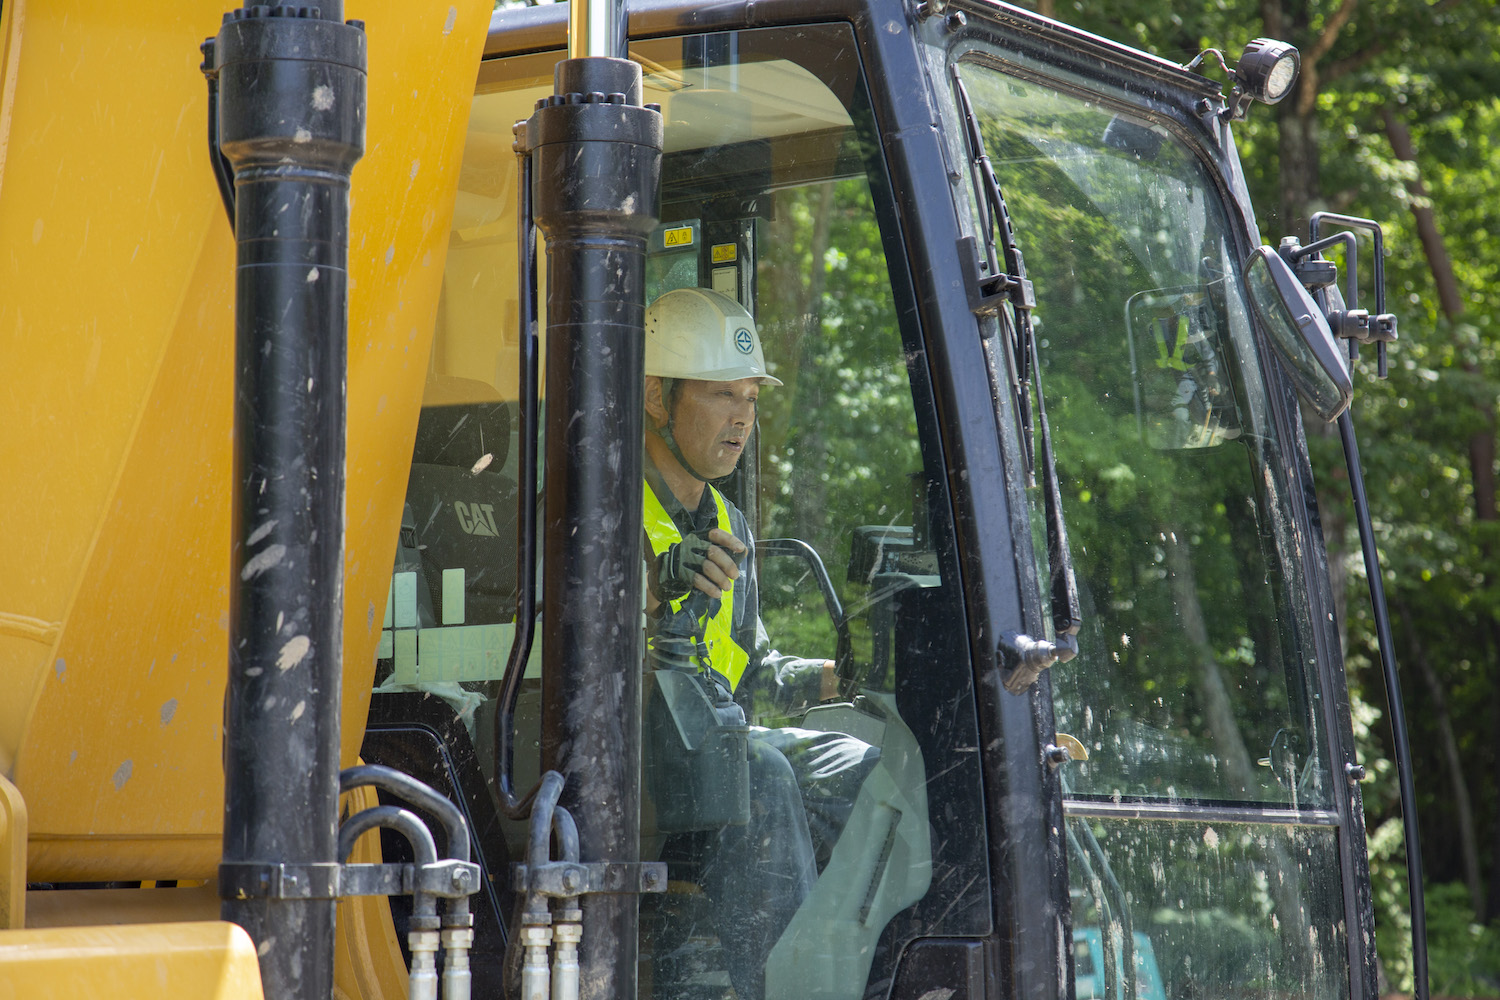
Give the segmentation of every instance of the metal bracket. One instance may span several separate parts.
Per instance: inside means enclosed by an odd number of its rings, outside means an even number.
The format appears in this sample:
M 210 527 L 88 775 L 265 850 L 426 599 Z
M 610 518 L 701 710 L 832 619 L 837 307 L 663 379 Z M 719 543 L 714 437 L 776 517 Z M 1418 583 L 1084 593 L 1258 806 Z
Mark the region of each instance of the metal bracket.
M 629 894 L 665 892 L 667 883 L 667 866 L 661 862 L 623 863 L 593 863 L 551 862 L 542 866 L 514 865 L 514 889 L 518 892 L 534 892 L 551 897 L 569 897 L 588 894 Z
M 1316 291 L 1336 283 L 1338 279 L 1338 268 L 1336 262 L 1317 257 L 1309 256 L 1290 260 L 1291 265 L 1298 278 L 1309 291 Z
M 426 866 L 410 864 L 351 864 L 345 866 L 341 888 L 343 896 L 398 895 L 411 895 L 419 893 L 445 898 L 463 898 L 477 891 L 481 884 L 481 873 L 477 864 L 448 859 Z
M 1059 635 L 1057 643 L 1035 639 L 1022 633 L 1008 632 L 1002 635 L 997 645 L 997 655 L 1005 672 L 1002 682 L 1003 688 L 1014 694 L 1022 693 L 1033 684 L 1041 672 L 1057 662 L 1068 662 L 1078 654 L 1077 637 L 1071 634 Z
M 1008 274 L 983 275 L 979 273 L 977 244 L 973 237 L 964 237 L 958 241 L 960 258 L 971 311 L 980 317 L 996 316 L 1002 303 L 1008 301 L 1023 309 L 1033 309 L 1036 305 L 1033 283 L 1028 278 L 1017 278 Z
M 224 899 L 338 899 L 343 866 L 336 863 L 286 863 L 226 862 L 219 865 L 218 876 L 220 897 Z
M 482 881 L 478 864 L 454 860 L 444 860 L 432 865 L 418 866 L 413 864 L 255 863 L 249 862 L 220 864 L 219 881 L 224 898 L 249 899 L 335 899 L 354 896 L 427 894 L 445 898 L 463 898 L 478 890 Z

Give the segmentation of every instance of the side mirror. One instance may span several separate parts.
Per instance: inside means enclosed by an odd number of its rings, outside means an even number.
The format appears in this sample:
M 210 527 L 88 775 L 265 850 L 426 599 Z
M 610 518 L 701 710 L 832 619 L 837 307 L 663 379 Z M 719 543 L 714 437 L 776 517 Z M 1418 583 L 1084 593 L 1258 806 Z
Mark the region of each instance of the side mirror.
M 1332 421 L 1347 408 L 1352 398 L 1353 384 L 1347 362 L 1322 311 L 1287 263 L 1272 247 L 1262 246 L 1251 254 L 1243 270 L 1250 298 L 1257 316 L 1274 343 L 1300 393 L 1324 420 Z

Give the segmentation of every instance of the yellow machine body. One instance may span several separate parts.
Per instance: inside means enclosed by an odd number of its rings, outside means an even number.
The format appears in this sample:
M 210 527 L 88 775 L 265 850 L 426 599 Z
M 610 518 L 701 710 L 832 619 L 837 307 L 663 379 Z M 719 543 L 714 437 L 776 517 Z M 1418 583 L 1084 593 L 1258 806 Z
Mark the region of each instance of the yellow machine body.
M 112 1000 L 131 1000 L 161 997 L 191 997 L 203 1000 L 256 1000 L 261 997 L 261 978 L 254 944 L 247 933 L 235 924 L 213 921 L 10 931 L 0 936 L 0 1000 L 85 1000 L 108 997 Z
M 235 249 L 208 157 L 207 94 L 198 45 L 216 32 L 230 0 L 171 4 L 147 13 L 106 1 L 5 0 L 0 19 L 0 514 L 7 535 L 0 594 L 0 928 L 26 924 L 26 883 L 212 879 L 220 856 L 223 810 L 222 725 L 228 642 Z M 392 0 L 349 0 L 344 15 L 368 23 L 367 151 L 352 181 L 342 759 L 352 765 L 362 739 L 416 423 L 426 377 L 465 133 L 492 2 L 415 4 Z M 161 953 L 172 973 L 151 995 L 231 997 L 260 994 L 253 951 L 243 934 L 223 923 L 89 931 L 58 926 L 217 917 L 212 884 L 204 888 L 122 890 L 162 898 L 130 901 L 113 892 L 31 893 L 30 917 L 51 927 L 0 932 L 0 996 L 89 996 L 95 980 L 116 994 Z M 389 918 L 351 903 L 341 909 L 340 991 L 375 995 L 406 976 L 360 950 L 394 948 Z

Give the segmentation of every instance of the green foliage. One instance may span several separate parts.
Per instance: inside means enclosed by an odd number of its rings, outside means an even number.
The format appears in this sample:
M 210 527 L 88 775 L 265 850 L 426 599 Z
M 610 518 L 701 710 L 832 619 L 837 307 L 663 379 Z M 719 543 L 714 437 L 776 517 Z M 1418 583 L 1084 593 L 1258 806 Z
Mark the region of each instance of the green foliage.
M 1412 988 L 1412 936 L 1402 824 L 1400 817 L 1388 819 L 1368 832 L 1367 839 L 1376 925 L 1376 942 L 1382 970 L 1392 990 L 1410 993 Z
M 868 587 L 847 579 L 853 528 L 861 525 L 912 526 L 914 480 L 923 474 L 908 367 L 869 186 L 861 176 L 775 191 L 772 217 L 760 242 L 758 320 L 770 369 L 785 384 L 762 393 L 759 502 L 762 536 L 803 539 L 817 551 L 846 609 L 868 605 Z M 761 560 L 761 616 L 774 647 L 791 655 L 832 659 L 837 637 L 814 576 L 802 560 L 780 557 Z M 851 623 L 854 661 L 869 664 L 873 651 L 867 616 L 858 614 Z M 866 678 L 870 686 L 881 687 L 880 678 Z
M 1500 920 L 1484 925 L 1475 922 L 1466 888 L 1459 882 L 1428 887 L 1426 894 L 1426 908 L 1432 981 L 1431 986 L 1433 995 L 1465 996 L 1494 995 L 1500 992 Z

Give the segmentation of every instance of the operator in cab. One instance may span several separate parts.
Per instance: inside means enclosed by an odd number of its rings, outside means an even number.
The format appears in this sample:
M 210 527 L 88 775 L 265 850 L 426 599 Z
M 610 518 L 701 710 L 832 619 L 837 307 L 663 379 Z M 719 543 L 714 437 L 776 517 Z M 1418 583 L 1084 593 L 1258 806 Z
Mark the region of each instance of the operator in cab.
M 708 790 L 748 782 L 749 817 L 683 827 L 697 830 L 698 882 L 714 903 L 714 921 L 735 990 L 745 1000 L 763 995 L 765 959 L 817 879 L 845 825 L 859 787 L 878 761 L 879 749 L 840 733 L 745 726 L 758 704 L 783 717 L 838 694 L 833 660 L 785 656 L 773 650 L 760 620 L 752 535 L 746 517 L 714 484 L 732 474 L 753 440 L 760 392 L 783 383 L 768 373 L 756 323 L 735 299 L 707 289 L 685 288 L 664 293 L 647 308 L 645 319 L 644 515 L 648 670 L 690 673 L 714 703 L 719 733 L 739 727 L 747 743 L 742 777 L 729 774 L 702 783 Z M 646 765 L 648 794 L 663 783 L 648 749 Z M 656 746 L 658 759 L 683 749 Z

